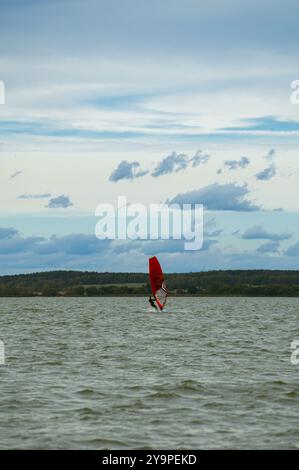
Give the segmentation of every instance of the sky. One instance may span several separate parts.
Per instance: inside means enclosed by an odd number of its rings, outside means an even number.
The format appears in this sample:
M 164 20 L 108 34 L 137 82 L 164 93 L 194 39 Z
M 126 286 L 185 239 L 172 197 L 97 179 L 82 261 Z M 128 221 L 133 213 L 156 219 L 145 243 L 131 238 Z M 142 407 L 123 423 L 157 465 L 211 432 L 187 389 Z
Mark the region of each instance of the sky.
M 0 275 L 60 269 L 72 269 L 106 271 L 146 271 L 148 256 L 158 255 L 166 271 L 178 272 L 217 269 L 299 269 L 299 167 L 298 154 L 299 132 L 299 89 L 298 52 L 299 32 L 298 28 L 299 10 L 296 0 L 276 1 L 212 0 L 208 2 L 167 0 L 0 0 L 0 93 L 5 93 L 5 102 L 0 100 Z M 96 208 L 101 202 L 116 205 L 118 196 L 126 196 L 128 203 L 196 203 L 204 205 L 204 242 L 200 251 L 184 251 L 183 242 L 175 240 L 99 240 L 95 238 Z

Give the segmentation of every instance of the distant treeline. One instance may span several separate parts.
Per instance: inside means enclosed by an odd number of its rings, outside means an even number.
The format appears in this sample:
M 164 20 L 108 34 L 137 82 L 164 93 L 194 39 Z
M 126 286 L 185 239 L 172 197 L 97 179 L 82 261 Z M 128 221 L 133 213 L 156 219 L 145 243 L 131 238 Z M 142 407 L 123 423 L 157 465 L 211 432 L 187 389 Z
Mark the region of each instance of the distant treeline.
M 52 271 L 39 273 L 4 276 L 0 277 L 0 296 L 128 296 L 147 295 L 150 291 L 147 273 L 124 273 L 68 271 Z M 165 275 L 168 288 L 171 295 L 214 296 L 285 296 L 294 297 L 299 296 L 299 271 L 261 270 L 229 270 L 227 271 L 213 271 L 193 273 L 173 273 Z

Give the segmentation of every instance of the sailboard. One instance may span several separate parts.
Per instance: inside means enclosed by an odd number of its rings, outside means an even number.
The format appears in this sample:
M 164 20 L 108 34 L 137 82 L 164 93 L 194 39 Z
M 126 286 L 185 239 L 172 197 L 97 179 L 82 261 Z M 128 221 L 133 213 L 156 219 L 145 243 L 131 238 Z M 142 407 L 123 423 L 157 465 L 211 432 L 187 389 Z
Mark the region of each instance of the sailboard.
M 153 295 L 160 310 L 162 311 L 165 306 L 167 299 L 167 288 L 165 283 L 163 271 L 156 256 L 149 258 L 149 274 L 151 290 Z

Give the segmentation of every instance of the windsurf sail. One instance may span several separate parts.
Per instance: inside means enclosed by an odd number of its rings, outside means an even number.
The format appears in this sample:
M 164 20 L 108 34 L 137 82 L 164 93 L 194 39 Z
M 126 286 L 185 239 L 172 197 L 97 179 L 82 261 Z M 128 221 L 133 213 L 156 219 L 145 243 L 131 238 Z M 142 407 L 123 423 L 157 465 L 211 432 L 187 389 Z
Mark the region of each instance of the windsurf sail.
M 162 269 L 158 260 L 157 257 L 151 257 L 149 260 L 149 274 L 150 282 L 152 293 L 160 310 L 164 310 L 163 309 L 166 303 L 167 297 L 167 290 Z

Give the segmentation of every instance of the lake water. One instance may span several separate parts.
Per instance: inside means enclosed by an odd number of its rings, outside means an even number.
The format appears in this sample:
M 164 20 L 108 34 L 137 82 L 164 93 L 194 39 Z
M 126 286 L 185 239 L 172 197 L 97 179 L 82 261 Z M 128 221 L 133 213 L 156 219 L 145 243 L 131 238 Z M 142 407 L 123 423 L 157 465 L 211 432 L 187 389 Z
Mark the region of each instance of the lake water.
M 173 298 L 169 300 L 168 312 L 156 313 L 149 309 L 146 298 L 1 298 L 0 303 L 0 338 L 5 344 L 6 364 L 0 368 L 0 449 L 167 449 L 266 448 L 299 448 L 299 365 L 292 365 L 290 343 L 299 337 L 299 299 L 267 298 Z

